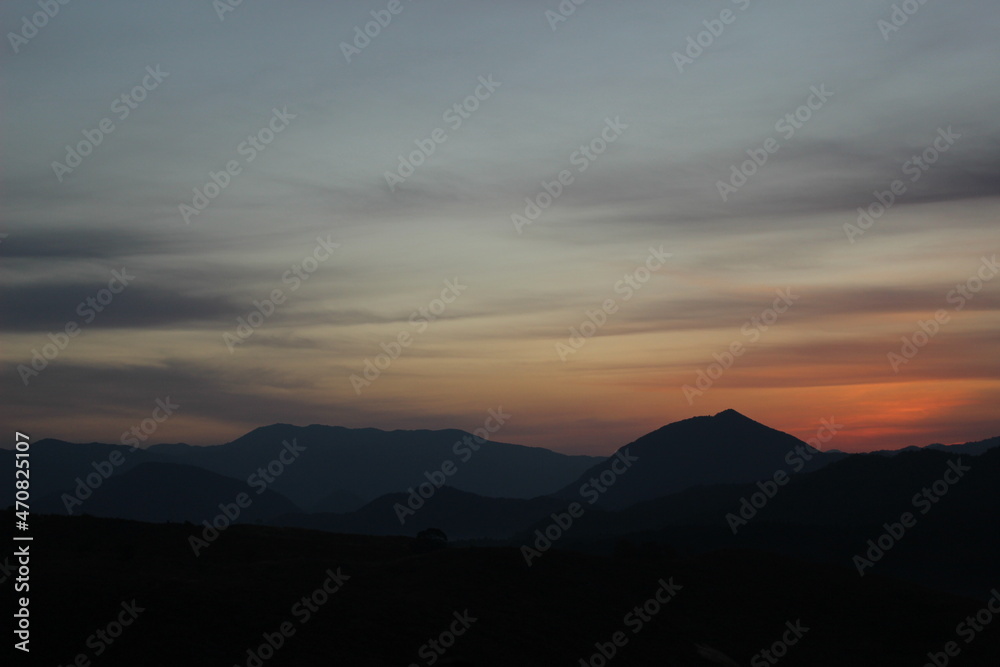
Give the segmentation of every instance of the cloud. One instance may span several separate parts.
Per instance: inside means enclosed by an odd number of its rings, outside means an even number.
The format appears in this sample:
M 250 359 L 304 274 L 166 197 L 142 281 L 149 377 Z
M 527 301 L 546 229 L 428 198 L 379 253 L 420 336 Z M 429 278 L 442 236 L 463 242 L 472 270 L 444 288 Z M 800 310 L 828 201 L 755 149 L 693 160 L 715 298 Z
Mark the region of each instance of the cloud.
M 113 0 L 65 8 L 17 54 L 6 54 L 4 118 L 19 131 L 5 134 L 0 256 L 0 328 L 15 342 L 0 351 L 0 362 L 13 369 L 51 331 L 61 330 L 122 266 L 137 277 L 38 380 L 51 394 L 15 386 L 16 404 L 32 425 L 96 433 L 100 418 L 133 418 L 159 389 L 187 397 L 185 432 L 203 439 L 272 421 L 454 426 L 484 404 L 520 400 L 521 433 L 530 439 L 591 437 L 567 426 L 586 407 L 614 410 L 618 420 L 588 422 L 609 439 L 690 411 L 654 389 L 654 382 L 681 381 L 769 305 L 775 288 L 792 287 L 802 298 L 726 380 L 738 398 L 753 402 L 763 390 L 812 385 L 846 389 L 854 380 L 889 392 L 884 355 L 917 321 L 943 306 L 948 289 L 974 271 L 980 254 L 994 252 L 1000 177 L 1000 91 L 995 84 L 997 4 L 987 0 L 927 6 L 887 41 L 876 26 L 890 6 L 856 2 L 785 6 L 754 2 L 682 73 L 671 57 L 720 10 L 697 2 L 586 3 L 553 31 L 544 13 L 556 3 L 488 2 L 410 4 L 349 64 L 338 46 L 370 18 L 369 9 L 350 3 L 244 3 L 221 22 L 209 2 L 144 5 Z M 901 372 L 902 382 L 967 381 L 969 401 L 993 395 L 990 358 L 1000 297 L 991 282 L 949 329 Z M 551 349 L 641 261 L 651 244 L 675 255 L 569 364 L 560 364 Z M 354 396 L 346 379 L 457 276 L 470 286 L 363 398 Z M 842 229 L 920 153 L 948 126 L 962 135 L 857 244 L 849 244 Z M 289 300 L 232 356 L 220 338 L 276 288 Z M 716 185 L 770 136 L 780 138 L 780 149 L 725 202 Z M 116 128 L 60 183 L 50 166 L 107 116 Z M 510 220 L 566 168 L 575 179 L 520 236 Z M 448 133 L 400 188 L 390 191 L 383 176 L 439 127 Z M 318 234 L 343 245 L 294 292 L 282 276 L 310 253 Z M 123 119 L 110 106 L 158 63 L 170 76 Z M 188 226 L 177 211 L 233 160 L 241 168 Z M 790 138 L 775 126 L 822 84 L 835 94 Z M 455 128 L 443 116 L 490 73 L 503 85 Z M 606 117 L 630 125 L 582 172 L 570 156 L 599 136 Z M 261 135 L 275 106 L 297 117 L 250 159 L 240 144 Z M 11 2 L 0 6 L 3 23 L 18 26 L 25 9 Z M 990 403 L 962 414 L 963 423 L 989 424 Z

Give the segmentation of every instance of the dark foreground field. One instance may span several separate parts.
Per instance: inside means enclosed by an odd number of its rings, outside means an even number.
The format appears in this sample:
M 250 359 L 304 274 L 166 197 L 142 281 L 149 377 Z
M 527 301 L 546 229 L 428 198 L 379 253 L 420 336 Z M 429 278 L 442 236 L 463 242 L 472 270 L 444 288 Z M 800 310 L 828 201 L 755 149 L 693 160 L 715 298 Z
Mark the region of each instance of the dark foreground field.
M 553 550 L 536 559 L 529 569 L 517 548 L 450 547 L 418 554 L 409 538 L 355 536 L 282 528 L 235 525 L 196 557 L 187 542 L 195 527 L 181 524 L 149 524 L 107 519 L 33 516 L 30 578 L 32 635 L 30 657 L 18 654 L 16 665 L 297 665 L 421 665 L 532 666 L 605 664 L 599 650 L 611 655 L 608 665 L 922 665 L 953 640 L 960 654 L 950 664 L 976 666 L 1000 664 L 1000 620 L 971 637 L 956 632 L 960 623 L 984 607 L 984 600 L 965 599 L 884 578 L 747 551 L 723 551 L 687 557 L 663 549 L 631 551 L 628 555 L 599 556 Z M 9 549 L 0 553 L 9 593 L 15 578 Z M 4 526 L 12 526 L 14 517 L 7 511 L 0 516 Z

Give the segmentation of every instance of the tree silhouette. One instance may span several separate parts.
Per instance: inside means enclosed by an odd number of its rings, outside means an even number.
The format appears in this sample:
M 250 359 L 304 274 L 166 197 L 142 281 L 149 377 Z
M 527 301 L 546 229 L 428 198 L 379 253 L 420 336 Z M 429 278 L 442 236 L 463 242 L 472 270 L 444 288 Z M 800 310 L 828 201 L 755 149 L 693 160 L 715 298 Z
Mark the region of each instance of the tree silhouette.
M 445 548 L 449 545 L 447 536 L 442 530 L 435 528 L 428 528 L 419 532 L 414 540 L 411 544 L 411 550 L 417 553 L 424 553 Z

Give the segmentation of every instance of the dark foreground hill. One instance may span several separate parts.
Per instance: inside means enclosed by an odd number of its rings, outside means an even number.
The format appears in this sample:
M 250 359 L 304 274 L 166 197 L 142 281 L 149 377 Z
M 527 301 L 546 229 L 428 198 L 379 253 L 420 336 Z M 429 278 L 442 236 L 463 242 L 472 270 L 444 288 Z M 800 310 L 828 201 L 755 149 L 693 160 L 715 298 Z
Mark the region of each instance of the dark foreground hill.
M 993 448 L 978 456 L 958 455 L 924 448 L 888 457 L 874 454 L 853 455 L 813 472 L 787 475 L 782 486 L 767 478 L 762 483 L 701 486 L 611 512 L 588 507 L 560 543 L 565 547 L 608 553 L 624 543 L 653 542 L 692 552 L 732 548 L 749 548 L 857 569 L 856 555 L 872 562 L 870 566 L 861 562 L 861 570 L 904 578 L 934 588 L 978 595 L 1000 580 L 1000 449 Z M 522 542 L 530 541 L 533 532 L 552 522 L 543 518 L 517 537 Z M 883 544 L 869 556 L 869 540 Z M 904 514 L 911 515 L 910 525 L 900 526 Z
M 862 578 L 850 570 L 733 550 L 680 558 L 662 554 L 639 557 L 603 557 L 550 550 L 528 568 L 517 548 L 454 548 L 414 554 L 409 539 L 349 536 L 293 529 L 239 526 L 226 530 L 196 558 L 187 543 L 195 528 L 177 524 L 148 524 L 82 517 L 34 516 L 32 527 L 31 594 L 32 664 L 70 665 L 81 654 L 94 665 L 187 665 L 311 666 L 356 665 L 370 667 L 415 665 L 534 666 L 604 664 L 596 652 L 616 652 L 608 665 L 768 665 L 760 651 L 781 655 L 780 665 L 887 667 L 921 665 L 950 641 L 959 642 L 963 665 L 999 665 L 1000 646 L 993 626 L 966 644 L 955 628 L 985 603 L 951 596 L 873 576 Z M 9 551 L 0 552 L 0 565 L 10 568 Z M 13 515 L 3 511 L 0 522 L 11 527 Z M 118 618 L 130 621 L 119 633 Z

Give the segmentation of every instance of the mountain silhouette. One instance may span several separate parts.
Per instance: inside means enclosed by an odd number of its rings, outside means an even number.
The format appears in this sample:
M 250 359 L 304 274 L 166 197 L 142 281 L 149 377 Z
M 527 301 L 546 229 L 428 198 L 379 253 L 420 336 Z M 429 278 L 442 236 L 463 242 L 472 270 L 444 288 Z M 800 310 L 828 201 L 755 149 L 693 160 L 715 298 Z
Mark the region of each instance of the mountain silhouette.
M 434 495 L 422 502 L 416 510 L 410 510 L 411 495 L 404 493 L 386 494 L 354 512 L 340 514 L 324 513 L 302 514 L 277 517 L 269 522 L 275 525 L 292 526 L 346 533 L 356 533 L 370 535 L 400 535 L 415 536 L 419 531 L 429 528 L 442 529 L 450 539 L 504 539 L 541 517 L 565 508 L 565 502 L 558 498 L 545 496 L 532 499 L 516 499 L 490 498 L 469 493 L 445 486 L 435 491 Z
M 485 441 L 462 462 L 455 446 L 471 436 L 461 431 L 391 431 L 271 425 L 221 446 L 158 445 L 138 451 L 115 445 L 42 441 L 32 446 L 32 565 L 45 575 L 32 579 L 32 602 L 61 620 L 37 651 L 47 662 L 65 661 L 94 628 L 94 618 L 114 618 L 121 600 L 139 599 L 149 613 L 109 653 L 107 664 L 257 664 L 247 648 L 256 649 L 288 618 L 290 600 L 301 600 L 342 566 L 351 578 L 310 623 L 298 629 L 273 664 L 412 664 L 420 649 L 465 608 L 482 621 L 437 664 L 564 664 L 609 650 L 611 633 L 673 577 L 683 587 L 655 621 L 657 631 L 644 631 L 618 653 L 614 664 L 744 665 L 800 618 L 812 629 L 782 665 L 919 664 L 954 638 L 956 624 L 995 595 L 1000 543 L 995 510 L 1000 506 L 1000 449 L 992 441 L 854 455 L 816 451 L 800 440 L 729 410 L 666 425 L 602 459 L 564 456 L 543 450 Z M 241 497 L 248 501 L 233 526 L 219 532 L 211 548 L 193 552 L 190 539 Z M 1000 649 L 985 638 L 961 649 L 969 665 L 997 664 Z M 64 493 L 86 495 L 67 517 Z M 14 559 L 0 552 L 0 572 L 13 572 Z M 571 523 L 566 516 L 572 502 L 585 508 Z M 5 510 L 5 533 L 14 533 L 14 515 Z M 915 522 L 900 533 L 903 513 L 912 513 Z M 492 496 L 457 487 L 458 483 L 495 492 Z M 508 497 L 503 489 L 533 494 L 529 497 Z M 3 450 L 0 462 L 12 464 L 12 451 Z M 858 555 L 870 560 L 859 577 Z
M 359 509 L 367 503 L 359 496 L 345 491 L 335 490 L 321 499 L 310 508 L 312 512 L 319 513 L 342 513 L 351 512 Z
M 904 452 L 918 451 L 926 449 L 959 454 L 979 455 L 992 449 L 1000 447 L 1000 436 L 983 440 L 957 444 L 948 445 L 937 443 L 922 447 L 916 446 L 909 446 L 901 449 L 893 450 L 880 450 L 874 453 L 891 456 Z
M 453 462 L 456 471 L 446 479 L 449 485 L 472 493 L 495 497 L 528 498 L 548 493 L 568 482 L 600 458 L 564 455 L 545 449 L 488 441 L 477 441 L 471 434 L 458 430 L 408 430 L 385 431 L 371 428 L 359 429 L 314 425 L 306 427 L 278 424 L 256 429 L 232 442 L 214 447 L 192 447 L 185 457 L 185 461 L 242 480 L 279 454 L 285 442 L 295 441 L 303 450 L 298 460 L 277 477 L 272 488 L 285 495 L 301 507 L 310 508 L 328 500 L 331 493 L 338 492 L 357 497 L 366 502 L 388 493 L 403 491 L 427 481 L 427 476 L 441 470 L 447 460 Z
M 992 586 L 1000 556 L 1000 537 L 995 516 L 1000 503 L 1000 449 L 993 448 L 978 456 L 958 455 L 924 448 L 890 457 L 868 454 L 852 455 L 818 470 L 790 477 L 765 503 L 758 483 L 700 486 L 608 513 L 589 509 L 560 544 L 565 548 L 608 551 L 622 539 L 637 544 L 651 541 L 685 552 L 703 552 L 734 547 L 751 548 L 849 568 L 856 567 L 852 557 L 867 550 L 868 539 L 878 539 L 885 531 L 885 524 L 898 523 L 903 512 L 912 513 L 917 523 L 872 570 L 962 594 L 978 594 Z M 549 523 L 542 517 L 513 540 L 526 542 L 535 530 Z M 762 507 L 745 505 L 755 494 Z M 940 481 L 947 477 L 955 481 L 945 487 Z
M 383 431 L 378 429 L 353 429 L 316 425 L 305 427 L 280 424 L 258 428 L 231 442 L 215 446 L 167 444 L 134 450 L 128 446 L 97 443 L 75 444 L 46 438 L 32 445 L 33 468 L 32 493 L 40 497 L 72 492 L 79 482 L 100 469 L 114 478 L 143 463 L 170 463 L 197 467 L 240 481 L 265 470 L 277 471 L 267 488 L 286 497 L 301 508 L 317 511 L 351 511 L 387 493 L 401 492 L 443 475 L 449 486 L 487 497 L 529 498 L 550 493 L 571 481 L 602 457 L 565 455 L 541 448 L 486 441 L 460 430 Z M 13 502 L 13 485 L 1 485 L 0 500 L 5 506 Z M 13 462 L 13 451 L 0 449 L 0 463 Z M 451 474 L 441 472 L 446 465 Z
M 770 478 L 780 469 L 790 474 L 804 470 L 816 470 L 847 454 L 818 452 L 796 437 L 768 427 L 730 409 L 711 416 L 695 417 L 667 425 L 642 437 L 620 449 L 615 455 L 584 472 L 577 480 L 560 490 L 557 495 L 567 499 L 594 501 L 600 508 L 617 509 L 680 491 L 693 486 L 749 482 Z M 626 471 L 621 470 L 626 456 L 636 459 Z
M 143 463 L 125 472 L 111 477 L 79 504 L 79 509 L 70 501 L 74 514 L 86 513 L 93 516 L 159 522 L 186 522 L 199 523 L 220 514 L 220 505 L 238 505 L 237 497 L 244 493 L 249 502 L 240 511 L 239 522 L 250 522 L 298 511 L 297 507 L 286 498 L 266 488 L 252 488 L 240 481 L 192 466 L 164 463 Z M 36 512 L 67 513 L 67 504 L 62 494 L 53 494 L 38 500 Z
M 52 494 L 73 493 L 77 485 L 77 478 L 85 479 L 96 473 L 101 481 L 109 475 L 120 474 L 131 469 L 147 459 L 139 449 L 132 454 L 129 446 L 97 443 L 72 443 L 51 439 L 43 439 L 31 444 L 31 492 L 37 498 L 43 498 Z M 13 485 L 0 485 L 0 500 L 6 506 L 14 501 Z M 10 450 L 0 450 L 0 462 L 13 469 L 14 452 Z M 113 457 L 121 463 L 117 466 L 108 461 Z

